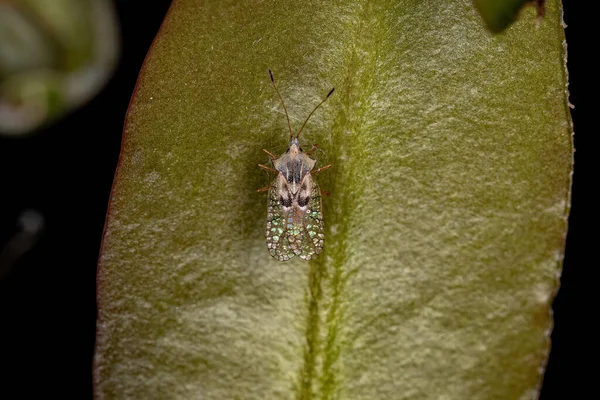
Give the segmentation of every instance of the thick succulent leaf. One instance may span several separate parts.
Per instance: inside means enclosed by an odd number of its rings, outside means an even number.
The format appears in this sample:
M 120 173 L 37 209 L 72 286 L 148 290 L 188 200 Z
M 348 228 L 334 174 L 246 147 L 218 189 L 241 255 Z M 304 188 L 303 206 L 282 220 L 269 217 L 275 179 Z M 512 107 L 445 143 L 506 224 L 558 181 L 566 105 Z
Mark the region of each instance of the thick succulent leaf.
M 128 114 L 121 158 L 110 203 L 98 274 L 99 323 L 95 369 L 96 391 L 99 398 L 224 399 L 526 399 L 535 397 L 549 349 L 550 305 L 557 287 L 564 246 L 572 164 L 572 132 L 567 99 L 564 38 L 558 1 L 549 1 L 545 22 L 536 30 L 533 15 L 523 15 L 525 21 L 497 38 L 487 34 L 471 1 L 284 1 L 280 2 L 175 0 L 146 61 Z M 334 167 L 315 178 L 332 195 L 323 199 L 326 242 L 317 260 L 278 262 L 269 255 L 265 242 L 267 195 L 255 192 L 273 178 L 256 164 L 269 162 L 262 148 L 281 154 L 287 147 L 287 125 L 277 96 L 269 84 L 268 67 L 274 71 L 295 129 L 333 85 L 337 90 L 309 122 L 300 139 L 307 146 L 318 142 L 317 167 L 331 163 Z

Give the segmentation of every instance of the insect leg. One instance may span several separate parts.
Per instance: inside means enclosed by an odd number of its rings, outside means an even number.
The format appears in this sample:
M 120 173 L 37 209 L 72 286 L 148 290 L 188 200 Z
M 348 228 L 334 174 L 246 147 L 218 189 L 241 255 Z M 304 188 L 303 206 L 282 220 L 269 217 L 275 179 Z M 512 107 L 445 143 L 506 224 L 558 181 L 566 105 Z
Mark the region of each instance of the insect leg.
M 268 191 L 270 188 L 270 186 L 266 186 L 258 189 L 257 190 L 258 193 Z
M 332 165 L 330 164 L 311 172 L 311 175 L 316 175 L 321 172 L 332 167 Z
M 259 167 L 267 171 L 274 173 L 278 173 L 279 171 L 270 167 L 266 166 L 262 164 L 258 164 Z
M 277 156 L 276 156 L 267 150 L 265 149 L 263 149 L 264 152 L 268 154 L 271 159 L 277 159 Z
M 319 144 L 313 144 L 311 150 L 307 151 L 308 152 L 304 153 L 310 156 L 312 156 L 312 154 L 313 154 L 316 149 L 317 151 L 318 145 Z

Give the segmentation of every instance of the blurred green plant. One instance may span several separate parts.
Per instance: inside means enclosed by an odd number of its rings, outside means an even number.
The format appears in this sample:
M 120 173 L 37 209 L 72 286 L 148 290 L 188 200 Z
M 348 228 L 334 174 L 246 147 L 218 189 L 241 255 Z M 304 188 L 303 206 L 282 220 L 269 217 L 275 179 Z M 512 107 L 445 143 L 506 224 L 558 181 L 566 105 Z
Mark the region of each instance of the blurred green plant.
M 20 135 L 29 133 L 64 115 L 93 97 L 111 75 L 119 54 L 118 28 L 111 0 L 0 0 L 0 133 L 8 135 Z
M 342 399 L 346 400 L 401 399 L 535 399 L 549 351 L 552 300 L 557 289 L 567 227 L 573 155 L 560 1 L 549 1 L 545 22 L 537 30 L 531 13 L 503 35 L 484 35 L 481 20 L 471 1 L 212 1 L 178 0 L 174 2 L 146 59 L 128 112 L 120 161 L 113 189 L 98 269 L 98 331 L 95 361 L 95 388 L 98 398 L 159 399 Z M 332 195 L 324 199 L 325 248 L 316 260 L 279 262 L 270 257 L 265 242 L 267 199 L 255 191 L 273 178 L 256 166 L 267 161 L 263 147 L 279 155 L 288 147 L 287 124 L 278 98 L 271 86 L 267 70 L 272 67 L 295 129 L 332 86 L 337 91 L 307 123 L 300 144 L 319 144 L 317 167 L 333 163 L 333 168 L 319 175 L 319 184 Z
M 538 21 L 545 15 L 545 0 L 474 0 L 474 4 L 482 17 L 488 29 L 494 33 L 500 33 L 506 29 L 517 20 L 519 14 L 524 7 L 528 5 L 535 6 L 537 10 Z

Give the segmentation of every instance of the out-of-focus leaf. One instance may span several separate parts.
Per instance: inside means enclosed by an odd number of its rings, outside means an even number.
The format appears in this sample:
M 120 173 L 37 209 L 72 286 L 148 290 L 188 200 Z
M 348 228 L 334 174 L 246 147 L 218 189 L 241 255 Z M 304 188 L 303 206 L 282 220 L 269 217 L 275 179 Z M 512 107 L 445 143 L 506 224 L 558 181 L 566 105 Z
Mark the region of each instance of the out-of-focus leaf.
M 130 108 L 100 257 L 98 280 L 99 319 L 95 369 L 96 393 L 99 398 L 224 399 L 528 399 L 535 398 L 549 350 L 550 306 L 557 287 L 564 246 L 572 164 L 572 129 L 567 100 L 564 37 L 558 1 L 549 2 L 545 23 L 537 30 L 532 14 L 501 36 L 482 35 L 480 18 L 470 1 L 212 1 L 175 0 L 147 59 Z M 278 262 L 270 257 L 265 246 L 266 196 L 254 192 L 273 178 L 255 166 L 268 161 L 262 148 L 281 154 L 287 147 L 287 127 L 278 98 L 269 83 L 267 68 L 273 68 L 295 129 L 333 85 L 337 91 L 309 122 L 301 138 L 306 147 L 318 142 L 318 166 L 335 165 L 316 179 L 332 195 L 323 199 L 326 230 L 325 250 L 315 261 Z
M 539 17 L 543 16 L 545 0 L 473 0 L 475 5 L 489 30 L 495 33 L 499 33 L 503 31 L 516 21 L 519 14 L 523 7 L 527 5 L 536 5 L 537 11 Z
M 12 135 L 26 134 L 78 107 L 94 95 L 102 87 L 112 71 L 118 55 L 118 35 L 115 17 L 110 0 L 19 0 L 15 1 L 0 1 L 0 133 Z

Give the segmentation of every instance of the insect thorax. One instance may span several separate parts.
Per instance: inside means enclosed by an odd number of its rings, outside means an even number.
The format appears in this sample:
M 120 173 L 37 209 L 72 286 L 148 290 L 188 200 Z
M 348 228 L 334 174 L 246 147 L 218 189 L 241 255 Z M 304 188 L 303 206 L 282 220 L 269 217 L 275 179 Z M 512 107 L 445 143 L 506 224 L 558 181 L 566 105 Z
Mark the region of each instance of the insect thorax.
M 280 174 L 275 182 L 276 188 L 282 203 L 285 208 L 289 207 L 294 203 L 303 208 L 309 201 L 314 180 L 313 182 L 310 172 L 315 166 L 316 161 L 301 151 L 296 143 L 292 143 L 289 149 L 280 157 L 272 162 Z

